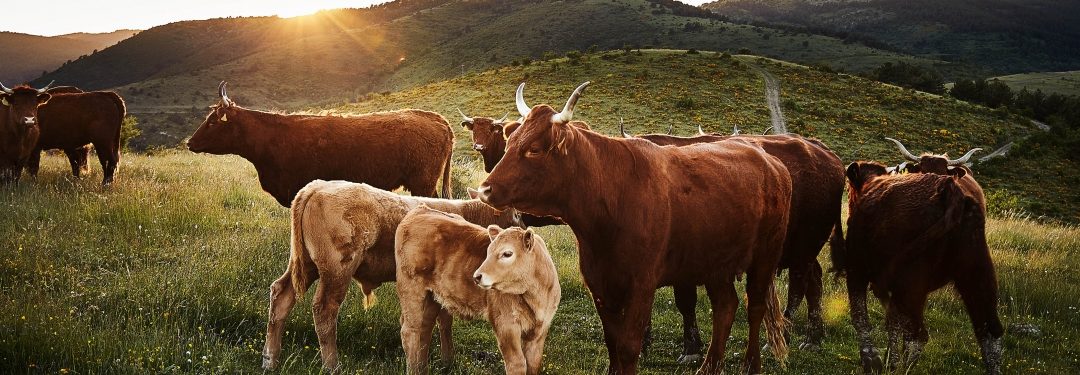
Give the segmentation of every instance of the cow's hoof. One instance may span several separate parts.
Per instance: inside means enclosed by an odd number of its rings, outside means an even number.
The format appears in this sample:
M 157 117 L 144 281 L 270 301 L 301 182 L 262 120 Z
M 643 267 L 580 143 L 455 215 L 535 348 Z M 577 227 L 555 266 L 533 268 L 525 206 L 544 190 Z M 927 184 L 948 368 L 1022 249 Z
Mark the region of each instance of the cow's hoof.
M 703 358 L 701 354 L 682 354 L 677 360 L 678 363 L 684 365 L 688 364 L 692 364 L 698 362 Z
M 883 364 L 879 356 L 875 353 L 870 355 L 863 354 L 861 360 L 864 374 L 882 374 Z

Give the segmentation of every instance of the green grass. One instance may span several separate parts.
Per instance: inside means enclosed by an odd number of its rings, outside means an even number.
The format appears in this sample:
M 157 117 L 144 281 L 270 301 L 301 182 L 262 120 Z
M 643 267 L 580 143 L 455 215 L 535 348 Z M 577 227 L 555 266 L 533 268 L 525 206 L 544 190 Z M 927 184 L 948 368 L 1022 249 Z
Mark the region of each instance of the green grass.
M 45 156 L 40 177 L 0 191 L 0 247 L 6 249 L 0 264 L 0 373 L 260 373 L 269 284 L 285 270 L 289 233 L 288 212 L 259 189 L 253 167 L 241 158 L 197 155 L 184 151 L 168 151 L 157 155 L 125 155 L 116 184 L 105 190 L 97 185 L 98 170 L 80 181 L 68 178 L 65 158 Z M 1080 370 L 1080 330 L 1078 326 L 1080 228 L 1039 224 L 1026 219 L 998 218 L 988 223 L 989 241 L 997 265 L 1002 298 L 1000 312 L 1005 324 L 1029 323 L 1042 329 L 1039 337 L 1008 332 L 1004 338 L 1006 373 L 1075 373 Z M 574 237 L 566 227 L 540 229 L 555 258 L 564 294 L 545 353 L 546 374 L 600 373 L 607 365 L 600 324 L 578 271 Z M 403 371 L 396 298 L 392 284 L 377 289 L 379 304 L 365 312 L 354 287 L 345 303 L 340 316 L 339 339 L 345 373 L 393 373 Z M 978 373 L 982 362 L 961 302 L 949 291 L 938 291 L 930 301 L 928 315 L 931 338 L 916 373 Z M 857 350 L 841 282 L 826 281 L 826 341 L 821 351 L 794 350 L 785 371 L 767 355 L 767 373 L 851 373 L 856 370 Z M 679 352 L 681 325 L 669 288 L 659 291 L 654 310 L 654 347 L 639 366 L 645 374 L 691 373 L 695 368 L 674 363 Z M 492 332 L 484 321 L 455 323 L 456 362 L 436 365 L 452 374 L 501 373 L 502 367 Z M 310 318 L 310 292 L 287 319 L 281 373 L 318 373 L 318 341 Z M 734 374 L 746 344 L 745 308 L 740 308 L 725 367 Z M 474 185 L 484 177 L 476 162 L 458 162 L 455 172 L 459 185 Z M 706 338 L 710 330 L 708 300 L 702 291 L 697 313 Z M 883 310 L 872 302 L 872 318 L 880 325 Z M 881 328 L 874 330 L 877 343 L 885 344 Z M 798 328 L 794 339 L 804 337 Z
M 1019 91 L 1025 88 L 1030 91 L 1041 90 L 1045 93 L 1049 94 L 1054 93 L 1065 95 L 1080 95 L 1080 71 L 1066 71 L 1064 72 L 1050 72 L 1018 74 L 996 77 L 995 78 L 1009 85 L 1012 90 Z

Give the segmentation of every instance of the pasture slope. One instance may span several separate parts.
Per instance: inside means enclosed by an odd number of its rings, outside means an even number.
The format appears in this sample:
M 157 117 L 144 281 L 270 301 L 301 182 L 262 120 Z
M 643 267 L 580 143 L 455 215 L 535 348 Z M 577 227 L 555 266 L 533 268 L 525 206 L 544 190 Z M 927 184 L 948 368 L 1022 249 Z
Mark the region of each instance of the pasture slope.
M 1017 74 L 995 77 L 992 79 L 997 79 L 1009 85 L 1012 90 L 1019 91 L 1025 88 L 1030 91 L 1041 90 L 1046 94 L 1050 94 L 1054 93 L 1064 95 L 1080 95 L 1080 71 L 1066 71 L 1062 72 L 1041 72 Z
M 177 149 L 142 155 L 125 155 L 116 184 L 105 190 L 96 184 L 99 168 L 81 181 L 67 177 L 66 160 L 55 156 L 44 157 L 41 177 L 0 190 L 0 248 L 7 249 L 0 263 L 0 373 L 259 373 L 270 283 L 284 271 L 288 255 L 288 213 L 259 188 L 254 169 L 240 157 L 198 155 Z M 457 106 L 473 115 L 499 115 L 512 109 L 512 87 L 528 74 L 526 96 L 530 103 L 561 103 L 573 85 L 589 78 L 595 82 L 579 103 L 580 117 L 610 135 L 622 115 L 635 133 L 663 131 L 674 120 L 679 134 L 690 134 L 696 120 L 719 132 L 736 123 L 748 131 L 762 131 L 768 121 L 762 80 L 751 69 L 725 68 L 733 62 L 709 56 L 658 50 L 603 60 L 595 55 L 577 66 L 561 60 L 556 71 L 551 62 L 472 75 L 335 109 L 346 113 L 405 106 L 435 109 L 451 119 Z M 991 125 L 1007 136 L 1030 131 L 1021 122 L 996 120 L 990 111 L 847 77 L 830 77 L 795 66 L 736 56 L 740 64 L 761 64 L 781 80 L 785 115 L 792 130 L 826 138 L 848 162 L 855 154 L 892 158 L 893 152 L 877 140 L 883 135 L 903 135 L 915 149 L 940 147 L 954 153 L 995 139 Z M 1044 224 L 1015 215 L 989 219 L 988 238 L 997 265 L 1002 295 L 1001 313 L 1009 329 L 1005 337 L 1005 370 L 1009 373 L 1075 373 L 1080 371 L 1080 329 L 1078 325 L 1080 229 L 1068 225 Z M 566 227 L 541 229 L 559 270 L 564 296 L 545 352 L 545 374 L 601 373 L 607 364 L 600 323 L 578 273 L 574 236 Z M 340 313 L 339 339 L 345 373 L 400 373 L 404 367 L 399 339 L 399 310 L 392 285 L 377 289 L 379 303 L 365 312 L 354 287 Z M 980 373 L 982 363 L 961 301 L 947 290 L 931 297 L 927 317 L 932 338 L 915 372 L 953 374 Z M 825 288 L 827 338 L 819 350 L 794 350 L 785 370 L 767 355 L 767 373 L 853 373 L 859 359 L 841 282 L 829 279 Z M 654 345 L 640 365 L 645 374 L 692 373 L 697 367 L 677 364 L 681 327 L 669 288 L 659 292 L 654 311 Z M 502 373 L 501 360 L 488 324 L 480 322 L 455 323 L 456 361 L 436 364 L 451 374 Z M 284 338 L 282 373 L 318 373 L 318 342 L 310 316 L 310 292 L 289 315 Z M 459 127 L 455 180 L 456 196 L 483 180 L 483 172 Z M 736 374 L 746 336 L 745 309 L 739 309 L 725 370 Z M 871 317 L 880 325 L 883 311 L 873 302 Z M 711 327 L 705 313 L 698 314 L 706 338 Z M 873 332 L 878 343 L 886 342 L 880 327 Z M 697 309 L 709 310 L 703 292 Z M 674 81 L 665 71 L 688 78 Z M 1012 166 L 1013 161 L 1001 161 L 996 167 Z M 937 130 L 951 123 L 946 135 Z

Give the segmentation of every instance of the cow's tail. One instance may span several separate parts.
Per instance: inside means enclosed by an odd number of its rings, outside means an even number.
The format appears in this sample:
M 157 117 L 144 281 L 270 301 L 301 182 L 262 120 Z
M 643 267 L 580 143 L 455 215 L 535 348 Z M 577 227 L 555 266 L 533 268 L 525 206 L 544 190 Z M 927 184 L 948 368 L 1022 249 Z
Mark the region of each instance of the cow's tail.
M 766 312 L 764 322 L 766 327 L 768 344 L 770 349 L 773 354 L 781 364 L 781 366 L 786 368 L 786 361 L 788 353 L 788 348 L 785 336 L 785 332 L 788 322 L 784 316 L 781 308 L 778 294 L 775 285 L 775 281 L 770 283 L 769 290 L 766 300 Z
M 846 248 L 844 235 L 843 231 L 842 214 L 838 212 L 836 216 L 832 234 L 829 241 L 830 247 L 830 258 L 832 265 L 831 271 L 838 277 L 842 276 L 844 274 L 846 258 Z
M 303 218 L 308 200 L 315 191 L 310 185 L 300 190 L 295 197 L 291 206 L 291 241 L 290 258 L 288 267 L 293 288 L 297 298 L 302 298 L 313 279 L 310 267 L 313 263 L 304 241 L 303 224 Z
M 115 133 L 113 137 L 114 144 L 117 152 L 116 154 L 117 160 L 113 170 L 115 174 L 119 168 L 119 152 L 123 145 L 120 143 L 123 125 L 127 113 L 126 110 L 126 104 L 120 95 L 113 92 L 109 92 L 109 99 L 113 102 L 117 109 L 119 117 L 115 129 Z M 96 152 L 104 152 L 103 150 L 99 150 Z
M 441 197 L 445 199 L 452 199 L 451 188 L 451 176 L 452 154 L 452 145 L 451 148 L 451 153 L 447 157 L 443 169 L 442 174 L 441 193 Z

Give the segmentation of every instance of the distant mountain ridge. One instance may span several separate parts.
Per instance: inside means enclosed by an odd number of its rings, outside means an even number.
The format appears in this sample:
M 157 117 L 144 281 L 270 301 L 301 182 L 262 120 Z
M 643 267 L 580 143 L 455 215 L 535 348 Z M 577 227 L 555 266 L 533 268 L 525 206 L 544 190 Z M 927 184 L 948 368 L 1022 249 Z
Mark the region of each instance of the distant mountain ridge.
M 55 70 L 68 61 L 102 50 L 136 34 L 138 30 L 125 29 L 107 33 L 76 33 L 49 37 L 10 32 L 0 32 L 0 81 L 9 86 L 26 82 L 39 77 L 45 72 Z
M 1080 69 L 1080 2 L 1048 0 L 748 0 L 721 0 L 701 5 L 706 9 L 736 20 L 766 24 L 795 26 L 812 30 L 826 30 L 873 38 L 910 54 L 984 66 L 1000 73 L 1014 73 L 1036 71 L 1059 71 Z

